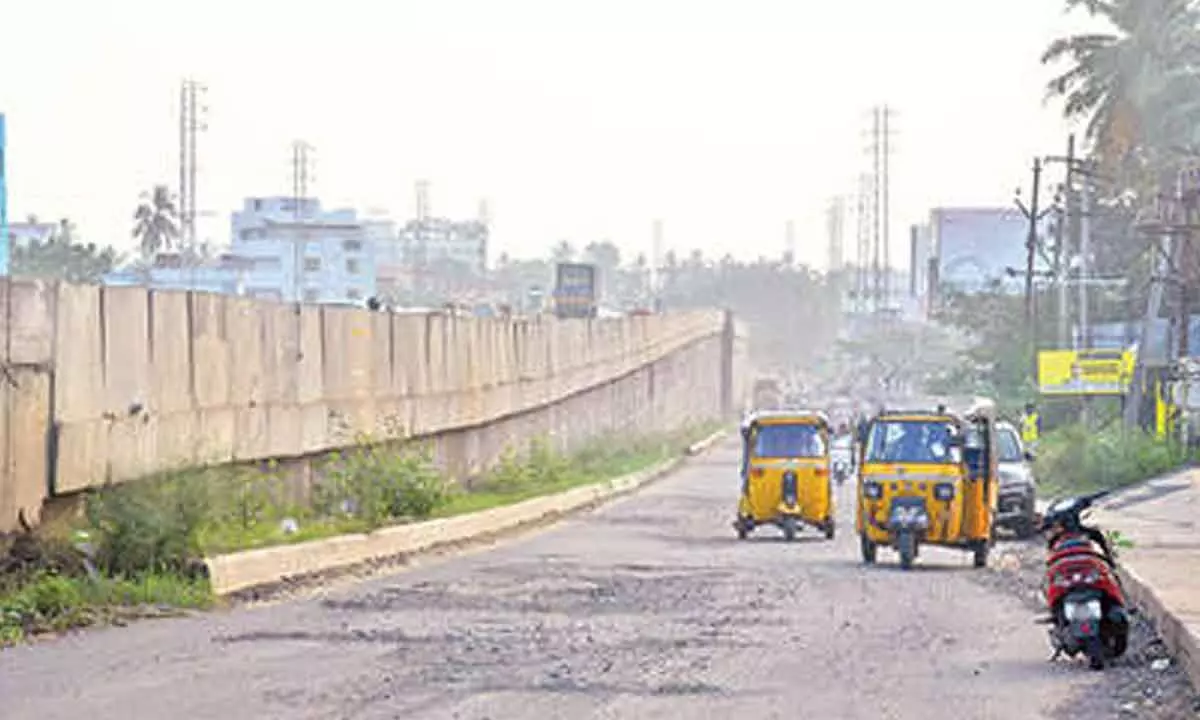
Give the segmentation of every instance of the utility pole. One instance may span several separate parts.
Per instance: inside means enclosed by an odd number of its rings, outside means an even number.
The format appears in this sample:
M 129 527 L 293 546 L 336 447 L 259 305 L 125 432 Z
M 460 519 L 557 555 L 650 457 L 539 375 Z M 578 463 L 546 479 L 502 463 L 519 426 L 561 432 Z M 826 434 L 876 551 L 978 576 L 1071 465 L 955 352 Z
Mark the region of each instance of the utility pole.
M 855 306 L 858 312 L 865 313 L 867 308 L 867 299 L 870 287 L 869 280 L 871 237 L 871 224 L 869 198 L 871 190 L 870 185 L 871 181 L 869 175 L 863 174 L 859 176 L 858 190 L 856 196 L 856 272 L 855 293 L 856 297 Z
M 1032 172 L 1031 204 L 1026 214 L 1029 222 L 1026 244 L 1025 306 L 1025 316 L 1027 327 L 1034 329 L 1034 337 L 1036 345 L 1036 317 L 1034 287 L 1034 267 L 1038 241 L 1039 205 L 1039 196 L 1042 167 L 1041 158 L 1034 158 Z
M 11 250 L 7 216 L 7 193 L 6 164 L 5 160 L 7 139 L 6 134 L 6 118 L 4 113 L 0 112 L 0 277 L 8 277 L 11 271 L 10 260 Z
M 873 110 L 872 141 L 872 281 L 873 312 L 878 312 L 882 303 L 881 230 L 881 133 L 882 129 L 881 108 L 877 106 Z
M 845 197 L 837 196 L 831 200 L 827 211 L 828 255 L 828 265 L 830 273 L 840 273 L 844 264 L 844 251 L 843 247 L 845 216 Z
M 1068 276 L 1065 240 L 1074 236 L 1070 231 L 1073 227 L 1072 221 L 1073 201 L 1073 179 L 1075 160 L 1075 135 L 1069 134 L 1066 161 L 1066 175 L 1064 185 L 1064 198 L 1065 211 L 1060 216 L 1060 220 L 1056 229 L 1055 266 L 1058 277 L 1058 293 L 1059 349 L 1065 349 L 1070 341 L 1067 280 Z
M 193 79 L 186 79 L 181 82 L 180 92 L 179 161 L 179 205 L 177 209 L 180 222 L 181 239 L 185 248 L 194 249 L 196 242 L 197 190 L 198 163 L 197 158 L 197 136 L 207 130 L 207 106 L 203 100 L 207 92 L 207 86 Z
M 1091 204 L 1091 177 L 1085 172 L 1082 176 L 1080 208 L 1079 283 L 1079 328 L 1081 349 L 1088 349 L 1092 346 L 1089 319 L 1089 311 L 1088 282 L 1090 278 L 1090 238 L 1091 224 L 1090 220 Z
M 891 111 L 888 106 L 884 105 L 881 110 L 881 154 L 880 163 L 881 169 L 880 210 L 882 230 L 881 235 L 882 254 L 883 258 L 882 299 L 883 303 L 890 307 L 891 291 L 890 217 L 890 156 L 891 152 L 889 127 Z

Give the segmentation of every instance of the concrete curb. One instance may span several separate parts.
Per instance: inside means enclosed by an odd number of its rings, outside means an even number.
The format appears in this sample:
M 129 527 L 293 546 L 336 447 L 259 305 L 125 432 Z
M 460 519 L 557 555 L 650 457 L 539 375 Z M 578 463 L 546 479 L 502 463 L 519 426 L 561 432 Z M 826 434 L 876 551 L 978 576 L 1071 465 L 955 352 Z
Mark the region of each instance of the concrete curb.
M 703 439 L 689 446 L 685 450 L 685 455 L 690 456 L 698 455 L 708 450 L 725 438 L 729 431 L 722 429 Z
M 702 453 L 726 435 L 723 430 L 683 450 L 683 455 L 664 461 L 644 470 L 610 480 L 475 513 L 384 528 L 370 533 L 346 535 L 301 543 L 249 550 L 205 558 L 212 590 L 216 596 L 225 596 L 302 577 L 350 567 L 390 557 L 428 552 L 443 546 L 498 534 L 554 516 L 567 514 L 631 492 L 675 470 L 688 457 Z
M 1152 585 L 1139 575 L 1130 566 L 1120 563 L 1119 573 L 1122 579 L 1123 588 L 1129 601 L 1145 616 L 1149 619 L 1175 662 L 1180 665 L 1188 677 L 1193 687 L 1200 689 L 1200 640 L 1192 629 L 1170 610 L 1155 592 Z
M 1173 659 L 1185 672 L 1194 688 L 1200 689 L 1200 639 L 1194 631 L 1168 608 L 1155 591 L 1152 585 L 1135 571 L 1132 566 L 1118 560 L 1118 571 L 1127 600 L 1141 614 L 1148 618 Z M 1039 499 L 1037 511 L 1044 512 L 1049 503 Z M 1105 508 L 1102 503 L 1099 510 L 1119 517 L 1119 512 Z

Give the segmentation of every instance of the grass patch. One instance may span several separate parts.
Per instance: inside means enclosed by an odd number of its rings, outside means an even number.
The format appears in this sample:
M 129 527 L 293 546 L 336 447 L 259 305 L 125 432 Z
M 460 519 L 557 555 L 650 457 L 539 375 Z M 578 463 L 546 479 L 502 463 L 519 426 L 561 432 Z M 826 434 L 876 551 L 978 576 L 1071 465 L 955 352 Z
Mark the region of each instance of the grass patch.
M 1038 443 L 1037 474 L 1041 491 L 1047 496 L 1063 496 L 1124 487 L 1175 470 L 1194 459 L 1187 451 L 1173 443 L 1165 442 L 1141 430 L 1128 428 L 1119 422 L 1112 422 L 1097 429 L 1078 424 L 1064 426 L 1046 434 Z
M 191 469 L 100 489 L 87 496 L 84 518 L 77 526 L 0 538 L 0 644 L 12 643 L 29 636 L 177 608 L 204 608 L 212 601 L 201 558 L 227 552 L 313 540 L 411 522 L 485 510 L 639 471 L 681 453 L 684 447 L 718 430 L 721 424 L 711 423 L 676 432 L 644 437 L 607 437 L 567 455 L 559 452 L 543 439 L 509 452 L 483 476 L 462 487 L 450 483 L 437 471 L 428 447 L 377 444 L 361 435 L 350 448 L 329 456 L 318 466 L 312 487 L 298 488 L 273 461 L 256 467 Z

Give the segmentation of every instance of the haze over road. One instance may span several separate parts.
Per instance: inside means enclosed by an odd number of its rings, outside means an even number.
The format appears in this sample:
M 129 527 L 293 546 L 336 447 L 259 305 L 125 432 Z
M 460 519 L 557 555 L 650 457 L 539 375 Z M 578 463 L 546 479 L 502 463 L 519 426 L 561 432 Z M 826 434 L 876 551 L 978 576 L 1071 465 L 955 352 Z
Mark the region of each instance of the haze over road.
M 1044 634 L 1015 596 L 997 595 L 971 579 L 968 554 L 925 550 L 913 573 L 898 572 L 892 552 L 880 552 L 880 567 L 861 567 L 849 512 L 849 487 L 844 488 L 838 539 L 830 544 L 811 531 L 796 544 L 784 544 L 770 528 L 738 543 L 729 524 L 737 490 L 735 446 L 728 443 L 643 492 L 531 536 L 298 601 L 100 631 L 0 653 L 0 715 L 7 720 L 125 720 L 267 718 L 759 718 L 784 717 L 951 720 L 1030 720 L 1043 717 L 1093 677 L 1076 665 L 1048 663 Z

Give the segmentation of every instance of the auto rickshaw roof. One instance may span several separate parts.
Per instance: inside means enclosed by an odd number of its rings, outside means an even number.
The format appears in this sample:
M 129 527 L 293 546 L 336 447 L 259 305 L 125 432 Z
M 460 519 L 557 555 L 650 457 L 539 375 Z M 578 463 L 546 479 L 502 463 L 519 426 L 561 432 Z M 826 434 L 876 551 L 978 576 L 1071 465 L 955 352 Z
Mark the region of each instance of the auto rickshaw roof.
M 886 409 L 879 413 L 878 418 L 902 421 L 944 422 L 948 421 L 956 423 L 975 418 L 985 418 L 995 421 L 995 403 L 986 398 L 975 398 L 967 409 L 963 412 L 958 412 L 942 407 L 933 410 L 925 409 Z
M 829 419 L 823 411 L 799 409 L 795 410 L 784 410 L 773 410 L 757 411 L 750 414 L 743 423 L 743 427 L 752 424 L 780 424 L 797 423 L 829 425 Z

